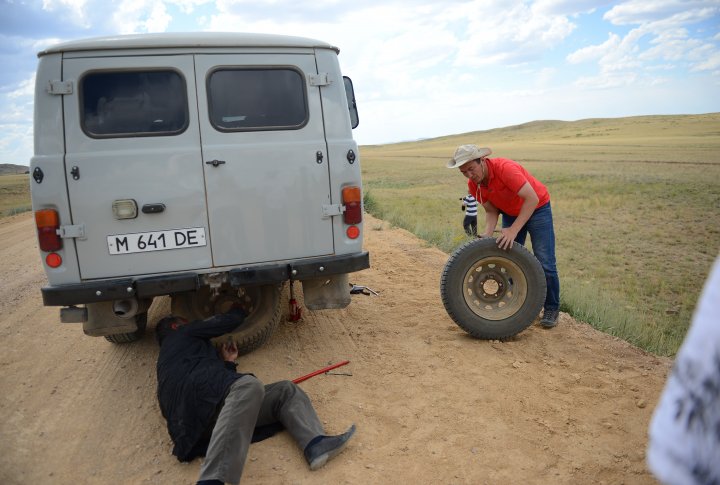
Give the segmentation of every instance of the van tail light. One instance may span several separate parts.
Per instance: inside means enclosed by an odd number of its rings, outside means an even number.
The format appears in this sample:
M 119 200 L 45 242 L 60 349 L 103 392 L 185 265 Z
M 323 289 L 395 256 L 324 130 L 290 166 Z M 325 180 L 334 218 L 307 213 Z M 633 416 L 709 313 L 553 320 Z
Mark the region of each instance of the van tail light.
M 344 216 L 344 220 L 345 224 L 358 224 L 362 222 L 362 193 L 360 187 L 354 186 L 349 186 L 342 189 L 342 200 L 345 207 Z
M 46 260 L 45 260 L 47 265 L 52 268 L 56 268 L 62 265 L 62 259 L 60 255 L 56 253 L 52 252 L 46 256 Z
M 360 233 L 360 229 L 356 225 L 352 225 L 347 228 L 346 233 L 347 237 L 350 239 L 356 239 L 359 237 Z
M 35 212 L 35 218 L 38 236 L 39 245 L 41 250 L 47 252 L 56 251 L 62 249 L 62 239 L 57 233 L 59 226 L 59 217 L 57 211 L 50 209 L 43 209 Z

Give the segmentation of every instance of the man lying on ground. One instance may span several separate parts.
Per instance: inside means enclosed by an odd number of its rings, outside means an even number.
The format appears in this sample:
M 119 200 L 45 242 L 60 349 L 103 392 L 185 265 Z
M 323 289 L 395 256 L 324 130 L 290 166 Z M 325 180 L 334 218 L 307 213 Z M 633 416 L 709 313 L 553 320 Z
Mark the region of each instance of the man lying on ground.
M 264 439 L 286 428 L 303 451 L 311 470 L 316 470 L 341 451 L 356 430 L 353 424 L 343 435 L 327 436 L 307 395 L 294 383 L 285 380 L 264 386 L 254 375 L 236 372 L 238 352 L 236 345 L 228 341 L 217 350 L 209 339 L 231 332 L 241 325 L 247 314 L 239 307 L 227 313 L 189 323 L 183 318 L 172 316 L 161 319 L 155 328 L 160 350 L 157 364 L 158 398 L 174 446 L 173 453 L 180 461 L 190 461 L 199 456 L 205 456 L 200 471 L 198 484 L 239 484 L 250 443 Z

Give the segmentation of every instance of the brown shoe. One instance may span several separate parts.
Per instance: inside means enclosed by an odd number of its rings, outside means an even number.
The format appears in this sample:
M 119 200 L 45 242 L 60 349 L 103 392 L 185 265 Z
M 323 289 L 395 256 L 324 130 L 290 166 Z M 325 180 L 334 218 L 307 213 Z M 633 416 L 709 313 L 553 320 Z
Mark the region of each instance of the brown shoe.
M 541 326 L 545 328 L 552 328 L 556 326 L 558 322 L 559 314 L 559 310 L 550 310 L 546 309 L 540 322 Z

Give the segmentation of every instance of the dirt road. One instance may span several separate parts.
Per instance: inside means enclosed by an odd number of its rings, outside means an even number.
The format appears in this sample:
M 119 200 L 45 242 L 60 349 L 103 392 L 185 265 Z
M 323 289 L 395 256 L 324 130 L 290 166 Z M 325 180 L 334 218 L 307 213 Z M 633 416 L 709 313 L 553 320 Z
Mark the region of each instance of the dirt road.
M 300 376 L 333 362 L 348 359 L 352 363 L 337 370 L 353 375 L 320 375 L 301 384 L 314 401 L 328 432 L 340 432 L 354 421 L 359 431 L 345 452 L 318 472 L 311 472 L 285 432 L 251 447 L 243 483 L 282 484 L 502 484 L 655 483 L 644 463 L 647 425 L 672 361 L 652 356 L 563 315 L 557 328 L 547 331 L 535 324 L 510 342 L 491 342 L 472 339 L 454 325 L 443 309 L 437 286 L 447 255 L 426 246 L 411 235 L 368 217 L 365 236 L 373 267 L 353 276 L 354 282 L 378 290 L 379 296 L 354 295 L 352 306 L 340 311 L 305 312 L 301 323 L 285 323 L 263 348 L 240 360 L 240 370 L 250 371 L 266 382 Z M 42 307 L 39 289 L 45 280 L 39 261 L 30 214 L 0 220 L 0 483 L 194 484 L 200 461 L 180 465 L 170 453 L 171 445 L 156 401 L 154 368 L 157 350 L 151 331 L 138 343 L 121 346 L 83 335 L 80 324 L 60 324 L 57 308 Z M 149 328 L 170 308 L 167 298 L 152 303 Z

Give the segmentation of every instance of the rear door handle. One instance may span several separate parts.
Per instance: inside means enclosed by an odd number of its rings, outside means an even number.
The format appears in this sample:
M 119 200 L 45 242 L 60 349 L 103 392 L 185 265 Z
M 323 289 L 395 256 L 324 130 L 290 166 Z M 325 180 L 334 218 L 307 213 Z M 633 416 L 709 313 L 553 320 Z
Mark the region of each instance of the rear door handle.
M 205 163 L 214 167 L 218 167 L 219 165 L 227 163 L 223 160 L 219 160 L 215 159 L 216 160 L 206 161 Z
M 153 203 L 151 204 L 144 204 L 141 209 L 144 214 L 149 214 L 160 213 L 164 211 L 166 206 L 162 203 Z

